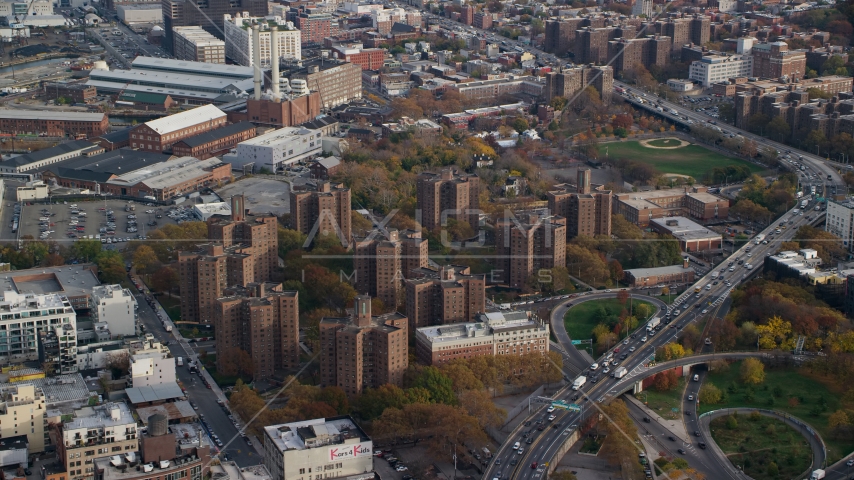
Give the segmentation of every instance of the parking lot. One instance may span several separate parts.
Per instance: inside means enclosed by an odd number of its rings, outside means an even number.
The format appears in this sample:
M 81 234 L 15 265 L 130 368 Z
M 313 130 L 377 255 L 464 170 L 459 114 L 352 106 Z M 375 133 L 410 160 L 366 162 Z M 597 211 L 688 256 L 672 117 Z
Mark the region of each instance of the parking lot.
M 146 237 L 147 232 L 170 223 L 177 224 L 186 220 L 195 220 L 187 207 L 164 207 L 110 199 L 98 201 L 86 201 L 43 203 L 32 203 L 23 205 L 19 227 L 21 236 L 29 235 L 36 239 L 70 243 L 83 238 L 99 239 L 106 245 L 116 244 L 120 248 L 129 240 Z M 3 222 L 10 227 L 15 210 L 8 204 L 3 210 Z M 184 215 L 177 215 L 171 211 L 180 211 Z

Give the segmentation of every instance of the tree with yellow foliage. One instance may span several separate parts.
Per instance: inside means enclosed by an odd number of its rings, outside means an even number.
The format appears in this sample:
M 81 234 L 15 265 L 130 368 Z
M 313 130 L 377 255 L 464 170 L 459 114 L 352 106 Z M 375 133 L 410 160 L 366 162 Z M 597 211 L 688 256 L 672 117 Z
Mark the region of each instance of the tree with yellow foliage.
M 772 316 L 765 324 L 756 326 L 756 332 L 759 336 L 759 348 L 766 349 L 776 349 L 789 350 L 794 348 L 794 340 L 792 337 L 792 327 L 790 322 L 784 320 L 778 316 Z
M 742 383 L 753 385 L 761 384 L 765 380 L 764 364 L 759 360 L 755 358 L 748 358 L 743 361 L 740 368 L 740 379 Z

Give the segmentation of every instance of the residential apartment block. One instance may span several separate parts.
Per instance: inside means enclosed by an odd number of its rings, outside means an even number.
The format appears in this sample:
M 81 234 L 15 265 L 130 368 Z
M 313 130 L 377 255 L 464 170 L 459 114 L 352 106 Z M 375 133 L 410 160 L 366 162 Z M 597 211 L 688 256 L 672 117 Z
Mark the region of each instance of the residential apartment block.
M 604 190 L 604 186 L 591 184 L 591 170 L 586 168 L 580 168 L 577 173 L 577 182 L 575 186 L 565 184 L 555 185 L 556 190 L 547 193 L 549 212 L 556 215 L 566 218 L 567 241 L 580 235 L 587 236 L 592 238 L 598 235 L 611 236 L 611 217 L 613 198 L 612 191 Z
M 608 58 L 615 74 L 632 69 L 639 64 L 647 68 L 654 66 L 664 67 L 670 60 L 671 48 L 671 41 L 669 37 L 663 36 L 650 36 L 641 38 L 618 38 L 608 42 Z
M 750 52 L 753 58 L 753 65 L 752 76 L 757 77 L 778 79 L 784 77 L 794 80 L 803 78 L 806 73 L 806 55 L 804 50 L 790 50 L 787 43 L 780 41 L 767 43 L 754 43 Z
M 415 339 L 416 357 L 419 362 L 426 365 L 441 365 L 456 359 L 468 359 L 479 356 L 546 354 L 549 350 L 549 325 L 538 318 L 528 310 L 515 312 L 502 312 L 480 313 L 474 321 L 447 325 L 422 327 L 416 330 Z
M 610 104 L 613 87 L 613 68 L 609 66 L 577 66 L 579 67 L 563 68 L 558 71 L 546 73 L 546 84 L 543 95 L 549 100 L 558 96 L 570 98 L 588 85 L 595 87 L 599 93 L 603 103 Z
M 298 60 L 302 59 L 301 44 L 301 32 L 294 27 L 293 22 L 288 22 L 281 17 L 251 17 L 247 11 L 233 15 L 226 14 L 223 18 L 225 38 L 225 55 L 239 65 L 248 66 L 254 66 L 255 48 L 260 48 L 261 67 L 270 68 L 272 59 L 276 58 L 280 60 Z M 259 25 L 258 46 L 253 39 L 252 25 Z M 276 43 L 278 52 L 272 52 L 271 43 Z M 276 41 L 271 40 L 275 33 Z
M 402 385 L 404 373 L 408 365 L 408 351 L 407 318 L 399 313 L 389 313 L 372 317 L 371 306 L 371 297 L 364 295 L 356 296 L 353 314 L 347 317 L 325 317 L 320 321 L 321 379 L 321 386 L 339 386 L 349 397 L 361 394 L 366 388 L 377 388 L 385 384 Z
M 298 291 L 284 291 L 281 284 L 271 283 L 254 283 L 243 286 L 234 286 L 225 291 L 226 296 L 218 299 L 215 307 L 216 349 L 224 355 L 231 348 L 239 348 L 248 353 L 255 367 L 254 379 L 266 379 L 273 375 L 276 370 L 291 370 L 299 367 L 299 316 Z
M 45 398 L 43 391 L 31 383 L 25 381 L 3 386 L 0 390 L 0 438 L 7 439 L 14 436 L 25 435 L 27 438 L 29 454 L 45 452 L 45 446 L 49 444 Z
M 126 403 L 114 403 L 110 402 L 90 409 L 76 410 L 74 420 L 63 423 L 60 430 L 61 439 L 57 443 L 57 455 L 65 466 L 69 480 L 95 479 L 95 469 L 94 460 L 98 458 L 135 452 L 139 450 L 137 434 L 137 422 Z
M 691 187 L 678 188 L 640 192 L 615 194 L 614 199 L 613 212 L 624 216 L 629 221 L 643 228 L 647 227 L 651 219 L 672 216 L 684 216 L 705 221 L 721 218 L 727 218 L 728 214 L 729 204 L 727 200 L 708 193 L 708 187 L 696 185 Z
M 307 88 L 312 92 L 318 91 L 322 107 L 330 109 L 349 102 L 362 98 L 362 69 L 359 65 L 331 59 L 314 58 L 303 61 L 283 69 L 281 73 L 283 77 L 289 78 L 292 84 L 297 80 L 305 80 Z
M 479 227 L 479 205 L 480 179 L 474 174 L 461 173 L 449 168 L 442 170 L 440 174 L 425 172 L 418 175 L 416 187 L 416 219 L 425 230 L 432 231 L 442 226 L 445 219 L 453 219 L 468 223 L 476 233 Z
M 178 260 L 182 301 L 181 310 L 183 320 L 204 323 L 214 323 L 216 300 L 224 296 L 225 289 L 229 286 L 271 281 L 278 264 L 278 253 L 277 218 L 273 216 L 255 216 L 246 214 L 244 199 L 241 195 L 231 198 L 231 218 L 213 217 L 208 220 L 208 238 L 212 241 L 199 252 L 180 252 Z
M 68 327 L 62 332 L 72 336 L 74 341 L 64 343 L 59 353 L 63 360 L 60 367 L 60 373 L 73 373 L 77 371 L 76 360 L 76 314 L 67 298 L 55 293 L 47 294 L 19 293 L 13 290 L 5 290 L 0 299 L 0 330 L 6 333 L 0 337 L 0 365 L 14 364 L 40 360 L 40 350 L 43 346 L 39 336 L 57 328 Z
M 566 260 L 567 219 L 561 216 L 535 213 L 523 213 L 517 218 L 502 218 L 495 225 L 496 251 L 496 270 L 492 275 L 511 288 L 521 289 L 529 279 L 542 269 L 549 269 L 560 266 L 565 266 Z
M 356 277 L 355 287 L 357 291 L 380 299 L 387 308 L 393 309 L 403 302 L 404 288 L 404 279 L 414 277 L 415 271 L 428 266 L 428 241 L 422 237 L 420 232 L 410 230 L 400 231 L 391 228 L 386 236 L 380 230 L 375 230 L 362 237 L 358 236 L 354 238 L 354 253 L 353 260 Z
M 117 284 L 112 285 L 102 285 L 94 287 L 92 293 L 92 317 L 97 322 L 104 322 L 108 324 L 112 335 L 121 336 L 133 336 L 137 334 L 136 323 L 138 316 L 138 305 L 135 296 L 127 289 Z
M 460 322 L 473 321 L 476 315 L 485 311 L 485 296 L 486 274 L 471 274 L 469 266 L 448 265 L 439 269 L 424 267 L 415 272 L 416 277 L 405 280 L 406 302 L 406 310 L 411 332 L 418 328 L 433 325 L 440 325 Z
M 185 26 L 199 26 L 215 36 L 222 36 L 224 31 L 223 18 L 225 14 L 235 15 L 242 12 L 247 12 L 254 17 L 264 17 L 269 13 L 267 0 L 208 0 L 202 9 L 196 2 L 185 0 L 164 0 L 161 2 L 165 31 L 165 35 L 162 42 L 164 47 L 174 54 L 174 27 Z
M 177 383 L 176 372 L 176 359 L 166 352 L 158 351 L 148 351 L 134 354 L 130 356 L 130 376 L 129 383 L 132 388 L 136 388 L 148 386 L 167 385 L 173 385 Z
M 351 190 L 342 184 L 334 184 L 327 181 L 320 181 L 307 184 L 301 188 L 294 188 L 290 193 L 290 200 L 291 228 L 299 231 L 311 237 L 318 234 L 338 235 L 343 245 L 349 244 L 352 232 L 351 203 Z
M 828 200 L 827 204 L 825 230 L 840 238 L 844 246 L 850 251 L 854 251 L 854 201 L 850 197 L 843 200 Z

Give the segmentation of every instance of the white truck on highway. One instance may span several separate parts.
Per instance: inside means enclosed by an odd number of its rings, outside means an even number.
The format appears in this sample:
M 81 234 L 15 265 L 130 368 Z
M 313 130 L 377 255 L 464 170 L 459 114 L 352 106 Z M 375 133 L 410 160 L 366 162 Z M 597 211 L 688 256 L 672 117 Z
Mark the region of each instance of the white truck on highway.
M 825 471 L 822 469 L 817 469 L 812 472 L 812 473 L 810 477 L 810 480 L 820 480 L 825 478 Z
M 754 237 L 755 243 L 755 245 L 760 245 L 763 240 L 765 239 L 765 235 L 763 234 L 759 234 Z
M 660 317 L 654 317 L 648 322 L 647 327 L 647 331 L 653 331 L 660 323 Z
M 572 389 L 577 391 L 578 390 L 585 384 L 587 380 L 587 376 L 579 376 L 579 377 L 575 379 L 572 385 Z
M 801 201 L 801 209 L 804 209 L 809 204 L 809 200 L 807 199 L 805 199 Z
M 614 375 L 615 378 L 619 379 L 623 377 L 627 374 L 627 370 L 626 367 L 620 367 L 615 370 Z

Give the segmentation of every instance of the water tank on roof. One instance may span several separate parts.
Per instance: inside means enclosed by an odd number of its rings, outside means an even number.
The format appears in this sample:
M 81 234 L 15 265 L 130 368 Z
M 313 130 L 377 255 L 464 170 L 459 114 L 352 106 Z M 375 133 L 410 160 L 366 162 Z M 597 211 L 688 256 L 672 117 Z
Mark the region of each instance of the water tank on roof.
M 107 65 L 106 61 L 100 60 L 94 62 L 93 66 L 93 70 L 104 70 L 108 71 L 109 69 L 108 65 Z
M 149 426 L 148 427 L 149 436 L 153 437 L 162 436 L 167 433 L 167 428 L 168 422 L 167 417 L 161 414 L 156 414 L 149 416 L 148 421 Z

